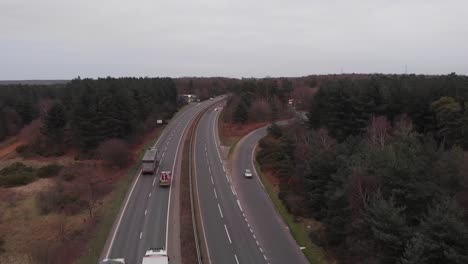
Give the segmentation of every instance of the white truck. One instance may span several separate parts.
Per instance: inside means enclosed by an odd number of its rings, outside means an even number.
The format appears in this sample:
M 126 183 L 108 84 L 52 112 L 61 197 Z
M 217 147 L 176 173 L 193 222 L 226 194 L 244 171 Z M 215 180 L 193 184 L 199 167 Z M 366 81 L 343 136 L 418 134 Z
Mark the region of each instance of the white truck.
M 153 174 L 157 171 L 156 170 L 159 160 L 159 151 L 157 148 L 151 147 L 145 153 L 142 162 L 142 174 Z
M 167 256 L 167 252 L 164 249 L 160 248 L 151 248 L 146 251 L 142 264 L 168 264 L 169 262 L 169 257 Z

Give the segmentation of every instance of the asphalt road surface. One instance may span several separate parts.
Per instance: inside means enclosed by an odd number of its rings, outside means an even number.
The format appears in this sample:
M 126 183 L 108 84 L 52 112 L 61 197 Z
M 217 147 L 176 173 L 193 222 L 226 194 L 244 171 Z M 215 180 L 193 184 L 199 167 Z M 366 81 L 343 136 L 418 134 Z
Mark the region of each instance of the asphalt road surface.
M 288 263 L 300 264 L 308 262 L 290 233 L 289 230 L 277 212 L 270 198 L 264 189 L 255 169 L 254 162 L 254 150 L 259 140 L 267 134 L 267 127 L 263 127 L 252 132 L 239 141 L 233 154 L 232 159 L 232 174 L 231 178 L 239 199 L 250 224 L 255 231 L 257 239 L 262 246 L 269 263 L 273 264 Z M 251 179 L 244 178 L 244 173 L 245 169 L 250 169 L 253 175 Z
M 257 238 L 254 228 L 250 223 L 243 210 L 246 205 L 239 202 L 235 189 L 231 184 L 231 179 L 227 172 L 220 155 L 218 148 L 216 120 L 220 111 L 216 111 L 212 108 L 206 112 L 200 120 L 196 130 L 195 147 L 194 155 L 195 161 L 195 175 L 196 177 L 202 222 L 202 234 L 206 239 L 209 257 L 209 263 L 224 264 L 236 264 L 253 263 L 260 264 L 269 262 L 262 245 Z
M 173 245 L 170 240 L 179 238 L 167 233 L 167 225 L 179 222 L 168 218 L 168 208 L 172 209 L 171 203 L 178 203 L 178 197 L 173 195 L 172 188 L 177 188 L 179 168 L 175 168 L 177 152 L 182 150 L 181 141 L 187 127 L 199 112 L 220 100 L 216 99 L 197 103 L 191 103 L 176 114 L 163 131 L 155 145 L 159 149 L 161 160 L 157 172 L 153 175 L 136 175 L 122 206 L 121 210 L 115 221 L 111 232 L 102 254 L 102 258 L 124 258 L 126 263 L 137 264 L 141 263 L 145 252 L 149 248 L 157 247 L 167 248 L 169 257 L 173 260 L 180 259 L 180 249 L 168 248 L 168 244 Z M 159 173 L 164 170 L 174 171 L 172 183 L 170 188 L 159 187 Z M 171 218 L 174 213 L 170 212 Z

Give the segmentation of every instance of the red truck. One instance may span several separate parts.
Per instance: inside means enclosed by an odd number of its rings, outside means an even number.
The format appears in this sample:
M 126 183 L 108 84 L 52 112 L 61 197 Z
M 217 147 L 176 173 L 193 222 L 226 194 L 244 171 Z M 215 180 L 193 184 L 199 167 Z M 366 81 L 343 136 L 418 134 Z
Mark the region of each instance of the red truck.
M 170 186 L 171 180 L 171 171 L 162 171 L 160 175 L 159 185 L 162 186 Z

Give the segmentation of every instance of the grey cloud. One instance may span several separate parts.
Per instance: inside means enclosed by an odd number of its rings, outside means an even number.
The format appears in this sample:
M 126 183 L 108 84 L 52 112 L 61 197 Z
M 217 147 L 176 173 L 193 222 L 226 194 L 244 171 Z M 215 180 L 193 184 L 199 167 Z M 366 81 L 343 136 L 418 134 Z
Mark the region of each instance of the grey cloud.
M 410 72 L 440 74 L 454 72 L 468 75 L 468 2 L 456 0 L 441 1 L 427 0 L 334 0 L 330 1 L 296 0 L 245 1 L 209 0 L 198 1 L 166 0 L 140 0 L 136 1 L 108 0 L 93 1 L 89 0 L 72 1 L 56 0 L 1 0 L 0 5 L 0 79 L 55 79 L 72 78 L 79 75 L 89 77 L 108 76 L 248 76 L 295 76 L 318 73 L 364 72 L 402 73 L 406 63 Z

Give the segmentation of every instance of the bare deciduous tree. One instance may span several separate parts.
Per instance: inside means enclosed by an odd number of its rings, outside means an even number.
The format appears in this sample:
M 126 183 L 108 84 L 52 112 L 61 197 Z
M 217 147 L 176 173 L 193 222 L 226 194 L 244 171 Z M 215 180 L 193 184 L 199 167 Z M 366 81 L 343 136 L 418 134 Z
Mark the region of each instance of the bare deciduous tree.
M 262 99 L 258 99 L 253 102 L 252 103 L 248 111 L 248 119 L 251 121 L 257 122 L 270 120 L 271 116 L 271 109 L 267 101 Z
M 130 154 L 129 147 L 127 143 L 120 139 L 109 139 L 101 144 L 98 150 L 100 158 L 101 158 L 106 166 L 111 167 L 116 167 L 121 168 L 128 164 L 130 160 Z
M 389 137 L 389 133 L 391 129 L 391 125 L 390 123 L 385 116 L 373 116 L 370 124 L 367 128 L 368 139 L 371 144 L 375 146 L 379 146 L 381 148 L 385 147 Z

